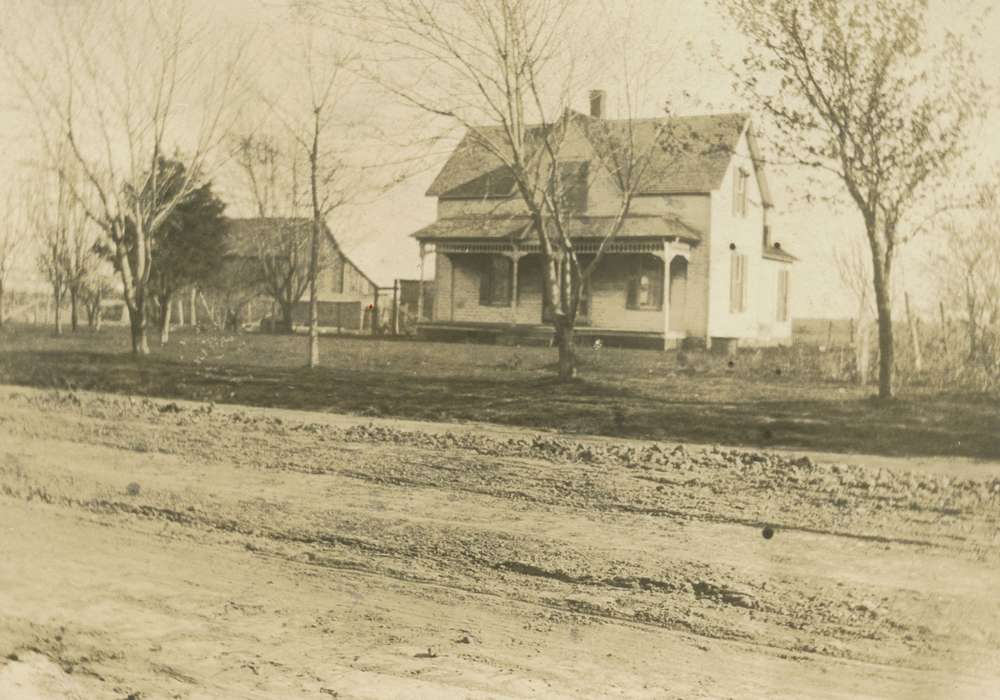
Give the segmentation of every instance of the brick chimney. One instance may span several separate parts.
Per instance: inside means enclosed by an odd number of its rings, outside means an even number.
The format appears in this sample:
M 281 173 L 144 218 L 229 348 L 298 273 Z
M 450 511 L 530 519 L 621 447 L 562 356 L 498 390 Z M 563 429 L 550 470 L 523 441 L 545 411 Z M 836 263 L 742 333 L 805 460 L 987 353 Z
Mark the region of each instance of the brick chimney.
M 603 90 L 592 90 L 590 93 L 590 116 L 597 118 L 605 118 L 606 96 L 606 92 Z

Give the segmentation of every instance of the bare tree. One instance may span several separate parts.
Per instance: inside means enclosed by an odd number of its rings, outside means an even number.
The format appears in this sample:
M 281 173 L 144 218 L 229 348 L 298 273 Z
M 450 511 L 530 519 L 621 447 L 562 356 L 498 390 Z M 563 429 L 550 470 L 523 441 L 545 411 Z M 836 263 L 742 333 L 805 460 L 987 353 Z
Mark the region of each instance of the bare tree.
M 304 167 L 295 147 L 271 135 L 251 133 L 238 138 L 236 161 L 258 216 L 268 221 L 266 226 L 250 227 L 240 233 L 246 240 L 233 241 L 241 260 L 252 259 L 253 265 L 240 265 L 241 274 L 254 273 L 264 290 L 280 308 L 284 330 L 291 331 L 293 309 L 305 293 L 309 283 L 309 256 L 312 230 L 304 230 L 295 222 L 304 196 L 300 183 L 300 170 Z M 226 277 L 232 282 L 236 278 Z
M 68 165 L 81 174 L 80 187 L 67 177 L 73 195 L 109 241 L 130 318 L 133 354 L 147 354 L 147 285 L 152 264 L 152 240 L 179 203 L 199 184 L 195 175 L 208 173 L 239 98 L 243 45 L 225 53 L 220 46 L 225 42 L 196 28 L 185 3 L 131 2 L 124 0 L 96 0 L 90 3 L 47 5 L 17 23 L 18 37 L 8 32 L 5 53 L 12 72 L 34 116 L 41 141 L 65 178 Z M 167 156 L 185 164 L 183 182 L 163 183 L 157 163 Z M 69 145 L 71 164 L 54 158 L 57 146 L 65 139 Z
M 79 330 L 79 308 L 85 287 L 101 261 L 95 247 L 97 236 L 94 223 L 86 218 L 76 201 L 72 205 L 72 209 L 81 213 L 67 230 L 66 253 L 64 260 L 64 275 L 70 303 L 70 319 L 71 331 L 75 333 Z
M 93 331 L 99 331 L 101 327 L 103 302 L 107 299 L 111 298 L 115 291 L 115 286 L 113 282 L 113 278 L 109 272 L 97 267 L 85 279 L 80 291 L 80 297 L 87 315 L 88 327 Z
M 779 153 L 795 162 L 827 171 L 838 179 L 861 214 L 871 253 L 873 289 L 879 328 L 879 396 L 892 397 L 894 356 L 891 287 L 893 263 L 899 247 L 920 228 L 913 216 L 922 213 L 922 203 L 947 179 L 965 150 L 967 130 L 982 110 L 984 90 L 969 52 L 960 37 L 949 32 L 937 42 L 928 27 L 927 0 L 720 0 L 719 4 L 750 41 L 741 67 L 735 71 L 744 90 L 772 119 L 780 138 L 774 139 Z
M 32 227 L 36 234 L 38 254 L 36 260 L 37 268 L 51 288 L 52 299 L 54 306 L 54 330 L 57 335 L 62 333 L 62 307 L 71 284 L 70 276 L 74 266 L 74 244 L 84 238 L 84 232 L 88 223 L 85 214 L 72 194 L 67 180 L 56 173 L 45 172 L 39 174 L 31 197 Z
M 308 367 L 319 366 L 319 330 L 317 281 L 321 266 L 322 241 L 328 234 L 327 218 L 337 209 L 348 203 L 358 184 L 356 178 L 352 181 L 342 153 L 336 149 L 348 140 L 333 131 L 349 129 L 338 117 L 338 100 L 349 87 L 347 68 L 353 57 L 338 50 L 336 46 L 316 46 L 317 32 L 313 29 L 308 13 L 300 17 L 299 45 L 295 58 L 290 64 L 291 74 L 301 76 L 301 96 L 289 98 L 287 94 L 280 99 L 271 102 L 272 109 L 305 157 L 308 167 L 311 231 L 308 268 L 309 320 Z
M 622 65 L 618 80 L 624 100 L 623 120 L 592 119 L 571 109 L 581 62 L 572 39 L 585 25 L 611 18 L 600 6 L 582 12 L 568 0 L 445 0 L 383 0 L 365 5 L 366 36 L 373 51 L 371 77 L 405 103 L 464 128 L 471 142 L 513 178 L 515 195 L 540 246 L 547 306 L 559 352 L 559 378 L 567 381 L 577 374 L 574 333 L 584 287 L 623 225 L 653 155 L 681 154 L 691 135 L 676 134 L 669 119 L 652 121 L 652 131 L 639 129 L 633 113 L 640 102 L 637 92 L 652 76 L 638 77 L 625 49 L 629 38 L 623 36 L 623 51 L 611 60 Z M 589 142 L 597 159 L 586 178 L 609 177 L 619 191 L 616 212 L 597 235 L 600 242 L 595 254 L 581 257 L 570 233 L 570 220 L 576 213 L 574 192 L 580 188 L 579 153 L 565 147 L 579 136 Z M 614 53 L 614 32 L 605 35 L 606 46 Z
M 876 315 L 872 297 L 871 265 L 869 259 L 869 255 L 865 249 L 866 243 L 861 237 L 852 235 L 839 247 L 834 250 L 834 260 L 841 283 L 845 289 L 849 291 L 856 304 L 856 311 L 852 320 L 854 328 L 852 340 L 854 352 L 855 374 L 860 385 L 868 384 L 869 373 L 871 321 Z
M 6 299 L 5 295 L 10 274 L 14 268 L 27 242 L 30 228 L 27 208 L 26 193 L 14 187 L 10 187 L 6 192 L 3 211 L 0 215 L 0 329 L 2 329 L 5 321 Z
M 965 322 L 967 359 L 972 362 L 986 361 L 1000 349 L 992 346 L 1000 337 L 1000 217 L 1000 186 L 994 185 L 984 189 L 980 199 L 980 207 L 965 217 L 951 217 L 943 224 L 944 244 L 936 250 L 932 266 L 945 302 L 950 306 L 960 310 Z M 992 361 L 1000 359 L 994 355 Z

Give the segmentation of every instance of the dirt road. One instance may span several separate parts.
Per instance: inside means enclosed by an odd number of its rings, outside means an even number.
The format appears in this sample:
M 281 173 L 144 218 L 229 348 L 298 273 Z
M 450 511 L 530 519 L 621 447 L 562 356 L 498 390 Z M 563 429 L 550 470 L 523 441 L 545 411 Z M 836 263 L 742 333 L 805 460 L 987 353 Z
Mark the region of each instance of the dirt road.
M 1000 481 L 995 477 L 858 467 L 754 452 L 559 438 L 522 431 L 443 431 L 390 421 L 333 424 L 326 417 L 0 388 L 0 691 L 1 698 L 223 698 L 817 697 L 1000 698 Z

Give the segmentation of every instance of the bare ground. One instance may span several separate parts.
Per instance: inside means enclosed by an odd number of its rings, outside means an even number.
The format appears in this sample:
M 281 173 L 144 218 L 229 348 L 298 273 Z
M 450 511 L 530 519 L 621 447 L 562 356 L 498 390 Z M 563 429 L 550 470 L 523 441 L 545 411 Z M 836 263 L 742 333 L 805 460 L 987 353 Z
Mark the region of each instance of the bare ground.
M 853 466 L 815 457 L 637 442 L 567 438 L 521 430 L 439 426 L 74 393 L 0 387 L 0 690 L 3 698 L 430 697 L 823 697 L 974 698 L 1000 696 L 1000 536 L 1000 478 L 988 464 L 951 470 L 945 460 L 910 470 L 904 460 Z

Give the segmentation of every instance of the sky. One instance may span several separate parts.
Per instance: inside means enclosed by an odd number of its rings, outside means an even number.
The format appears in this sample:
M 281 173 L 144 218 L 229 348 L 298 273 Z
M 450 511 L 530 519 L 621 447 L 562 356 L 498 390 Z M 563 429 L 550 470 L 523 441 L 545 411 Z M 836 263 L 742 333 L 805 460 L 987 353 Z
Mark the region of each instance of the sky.
M 734 93 L 731 76 L 719 65 L 716 55 L 735 60 L 744 41 L 721 20 L 713 4 L 694 0 L 608 0 L 600 6 L 621 19 L 637 52 L 664 65 L 648 74 L 644 102 L 639 108 L 639 116 L 658 116 L 657 105 L 670 98 L 678 113 L 696 114 L 717 111 L 748 111 L 754 115 L 753 106 L 743 103 Z M 435 219 L 435 201 L 423 195 L 461 132 L 454 129 L 394 186 L 377 188 L 354 205 L 333 213 L 328 222 L 347 254 L 380 284 L 390 284 L 395 277 L 414 278 L 418 272 L 418 247 L 410 234 Z M 792 312 L 795 317 L 843 317 L 854 313 L 855 300 L 839 279 L 832 252 L 863 235 L 860 217 L 848 207 L 806 201 L 807 186 L 802 172 L 769 172 L 776 203 L 772 219 L 775 239 L 801 259 L 793 274 Z M 282 64 L 272 57 L 300 39 L 284 0 L 214 0 L 198 7 L 215 27 L 231 33 L 254 32 L 254 66 L 263 91 L 281 95 L 288 77 L 275 67 Z M 11 183 L 21 162 L 32 157 L 31 125 L 17 108 L 17 91 L 0 63 L 0 178 Z M 900 266 L 908 288 L 916 289 L 917 306 L 934 307 L 930 292 L 921 297 L 928 256 L 935 244 L 933 233 L 907 247 Z M 362 88 L 363 112 L 372 120 L 390 124 L 392 129 L 406 131 L 405 111 L 385 95 L 374 98 Z M 985 164 L 1000 161 L 1000 112 L 994 107 L 979 132 L 976 159 Z M 1000 35 L 1000 12 L 993 12 L 981 27 L 981 37 L 974 40 L 984 70 L 1000 64 L 1000 43 L 990 40 Z M 222 167 L 215 177 L 232 215 L 253 215 L 244 198 L 235 195 L 241 184 L 232 167 Z M 610 75 L 602 76 L 599 70 L 592 73 L 593 85 L 581 85 L 574 106 L 585 112 L 588 89 L 605 89 L 612 114 L 625 95 Z M 933 5 L 932 23 L 952 19 L 961 0 L 942 0 Z M 606 42 L 585 32 L 581 37 L 595 64 L 601 65 Z M 27 0 L 0 0 L 0 5 L 23 11 L 33 5 Z M 23 284 L 31 280 L 30 259 L 14 280 Z M 597 0 L 584 0 L 584 10 L 597 6 Z M 378 157 L 390 151 L 383 144 Z

